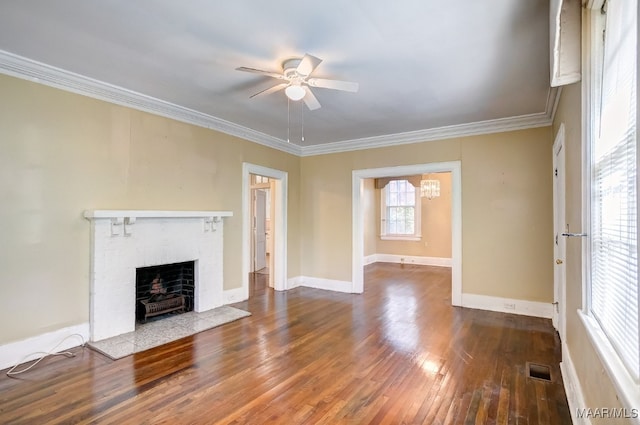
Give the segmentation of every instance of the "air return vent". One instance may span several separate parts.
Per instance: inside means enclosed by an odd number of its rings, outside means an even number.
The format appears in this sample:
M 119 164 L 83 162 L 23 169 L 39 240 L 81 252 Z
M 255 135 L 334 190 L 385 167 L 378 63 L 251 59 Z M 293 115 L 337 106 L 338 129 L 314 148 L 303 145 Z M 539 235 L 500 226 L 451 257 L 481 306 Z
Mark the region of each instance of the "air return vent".
M 527 376 L 531 378 L 540 380 L 548 382 L 552 382 L 550 367 L 546 365 L 528 362 L 527 365 Z

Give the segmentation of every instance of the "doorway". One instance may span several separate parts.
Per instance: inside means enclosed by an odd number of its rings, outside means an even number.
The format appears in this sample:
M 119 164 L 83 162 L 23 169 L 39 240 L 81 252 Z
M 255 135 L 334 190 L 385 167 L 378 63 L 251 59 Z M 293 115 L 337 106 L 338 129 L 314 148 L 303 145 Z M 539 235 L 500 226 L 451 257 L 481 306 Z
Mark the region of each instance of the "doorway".
M 364 230 L 363 225 L 365 221 L 363 200 L 364 180 L 370 178 L 394 177 L 443 172 L 451 172 L 451 250 L 452 284 L 451 293 L 453 306 L 458 306 L 462 305 L 462 226 L 461 203 L 461 161 L 453 161 L 452 162 L 432 163 L 372 169 L 354 170 L 352 176 L 352 292 L 361 294 L 364 290 Z
M 252 219 L 252 239 L 251 243 L 253 255 L 251 265 L 251 272 L 264 274 L 268 274 L 269 268 L 270 250 L 270 243 L 272 239 L 270 234 L 271 226 L 271 206 L 273 203 L 271 197 L 272 193 L 271 186 L 272 183 L 268 177 L 251 174 Z
M 242 295 L 244 299 L 249 299 L 252 274 L 259 273 L 265 281 L 265 285 L 276 290 L 286 290 L 287 262 L 287 183 L 288 176 L 286 172 L 248 163 L 243 163 L 243 228 Z

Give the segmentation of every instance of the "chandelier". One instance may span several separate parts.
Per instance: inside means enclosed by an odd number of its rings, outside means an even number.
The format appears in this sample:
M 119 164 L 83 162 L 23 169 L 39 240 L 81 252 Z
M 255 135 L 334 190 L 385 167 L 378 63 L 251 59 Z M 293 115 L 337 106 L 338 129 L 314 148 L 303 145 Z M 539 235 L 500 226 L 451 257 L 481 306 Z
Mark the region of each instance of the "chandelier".
M 440 184 L 439 180 L 425 179 L 427 180 L 421 180 L 420 185 L 420 189 L 421 197 L 425 197 L 430 200 L 434 198 L 440 196 Z

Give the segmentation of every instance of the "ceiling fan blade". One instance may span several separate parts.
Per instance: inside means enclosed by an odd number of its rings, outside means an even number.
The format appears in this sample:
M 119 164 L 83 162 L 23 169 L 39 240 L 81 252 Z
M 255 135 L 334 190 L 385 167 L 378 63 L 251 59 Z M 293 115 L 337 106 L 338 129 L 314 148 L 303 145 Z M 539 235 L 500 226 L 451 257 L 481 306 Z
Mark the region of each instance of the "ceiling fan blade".
M 290 84 L 287 83 L 281 83 L 263 90 L 254 94 L 249 97 L 252 98 L 259 95 L 268 94 L 284 89 Z
M 339 90 L 351 92 L 357 92 L 359 88 L 359 84 L 355 82 L 352 82 L 336 80 L 316 78 L 311 78 L 307 80 L 307 81 L 310 86 L 314 87 L 318 87 Z
M 309 87 L 304 86 L 305 91 L 306 93 L 303 99 L 307 107 L 311 110 L 315 110 L 320 108 L 321 106 L 319 102 Z
M 237 67 L 236 70 L 245 72 L 254 73 L 274 78 L 281 79 L 285 79 L 283 75 L 279 73 L 262 70 L 253 68 L 243 67 Z
M 296 69 L 297 73 L 304 76 L 309 76 L 322 61 L 323 60 L 308 54 L 306 54 L 302 59 L 298 65 Z

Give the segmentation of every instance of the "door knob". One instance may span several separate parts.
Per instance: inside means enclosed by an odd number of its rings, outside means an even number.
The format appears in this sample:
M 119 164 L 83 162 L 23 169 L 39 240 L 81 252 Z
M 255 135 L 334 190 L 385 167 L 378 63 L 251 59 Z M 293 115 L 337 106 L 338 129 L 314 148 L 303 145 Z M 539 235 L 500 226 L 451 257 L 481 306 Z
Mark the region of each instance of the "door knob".
M 556 264 L 561 265 L 559 264 L 563 264 L 563 261 L 560 259 L 556 259 Z

